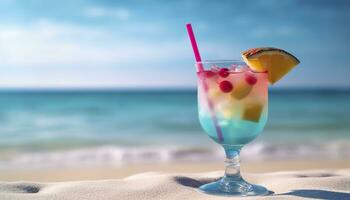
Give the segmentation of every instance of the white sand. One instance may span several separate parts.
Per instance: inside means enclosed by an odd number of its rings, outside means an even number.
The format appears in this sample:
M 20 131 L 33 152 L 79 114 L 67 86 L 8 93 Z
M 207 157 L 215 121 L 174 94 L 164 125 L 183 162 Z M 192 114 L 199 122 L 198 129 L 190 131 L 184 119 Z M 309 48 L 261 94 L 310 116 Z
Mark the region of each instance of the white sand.
M 130 176 L 124 179 L 106 180 L 46 183 L 32 182 L 0 182 L 0 200 L 15 199 L 21 200 L 42 199 L 59 199 L 76 200 L 81 199 L 88 200 L 92 199 L 97 200 L 106 200 L 133 199 L 141 200 L 148 199 L 230 199 L 226 197 L 211 196 L 198 192 L 197 187 L 222 175 L 223 172 L 217 172 L 193 174 L 184 173 L 170 174 L 151 172 Z M 282 172 L 259 174 L 242 174 L 248 181 L 265 186 L 275 193 L 268 196 L 262 197 L 249 197 L 244 199 L 300 199 L 304 198 L 317 199 L 350 199 L 350 169 L 345 170 L 316 170 L 302 171 Z

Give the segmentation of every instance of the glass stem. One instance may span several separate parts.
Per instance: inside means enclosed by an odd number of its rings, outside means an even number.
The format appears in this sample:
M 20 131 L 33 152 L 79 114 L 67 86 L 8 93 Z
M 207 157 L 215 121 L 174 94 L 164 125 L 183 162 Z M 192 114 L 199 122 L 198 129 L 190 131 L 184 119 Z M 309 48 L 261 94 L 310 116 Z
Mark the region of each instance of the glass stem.
M 224 178 L 228 178 L 231 180 L 239 180 L 241 179 L 240 170 L 240 149 L 227 149 L 229 150 L 225 150 L 226 156 L 226 162 L 225 160 L 226 166 Z
M 242 179 L 240 172 L 240 161 L 239 157 L 240 149 L 242 148 L 232 147 L 226 148 L 225 147 L 226 159 L 225 163 L 226 163 L 225 175 L 219 180 L 218 185 L 219 183 L 219 188 L 221 191 L 230 192 L 236 191 L 237 192 L 247 191 L 251 190 L 250 186 Z

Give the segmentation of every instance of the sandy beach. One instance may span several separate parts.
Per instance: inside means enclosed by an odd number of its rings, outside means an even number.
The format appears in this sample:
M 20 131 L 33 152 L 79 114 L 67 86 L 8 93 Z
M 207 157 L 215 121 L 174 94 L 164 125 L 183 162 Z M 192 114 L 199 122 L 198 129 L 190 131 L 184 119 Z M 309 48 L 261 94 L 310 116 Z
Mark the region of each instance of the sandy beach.
M 116 168 L 112 167 L 96 167 L 52 169 L 4 170 L 0 171 L 0 199 L 8 200 L 17 199 L 123 199 L 227 199 L 227 197 L 210 196 L 199 192 L 197 188 L 201 185 L 218 178 L 223 175 L 223 165 L 219 163 L 176 163 L 172 164 L 146 164 Z M 242 174 L 250 182 L 263 185 L 271 191 L 270 195 L 262 197 L 250 197 L 246 199 L 298 199 L 302 198 L 337 199 L 350 199 L 350 160 L 323 161 L 317 160 L 311 161 L 293 160 L 287 161 L 251 162 L 242 164 Z

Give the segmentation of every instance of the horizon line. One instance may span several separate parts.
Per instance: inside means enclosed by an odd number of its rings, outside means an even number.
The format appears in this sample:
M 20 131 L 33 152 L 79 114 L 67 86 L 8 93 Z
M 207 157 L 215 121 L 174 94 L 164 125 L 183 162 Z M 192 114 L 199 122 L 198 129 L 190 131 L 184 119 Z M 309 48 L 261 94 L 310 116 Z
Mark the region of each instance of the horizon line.
M 180 87 L 175 87 L 4 87 L 0 87 L 0 92 L 5 92 L 10 91 L 19 92 L 24 91 L 22 92 L 39 91 L 49 91 L 47 92 L 54 91 L 97 91 L 95 92 L 102 91 L 167 91 L 165 90 L 174 91 L 189 91 L 196 90 L 198 87 Z M 336 91 L 350 91 L 350 87 L 344 87 L 346 86 L 338 87 L 329 87 L 331 86 L 326 87 L 314 86 L 303 87 L 297 86 L 287 86 L 271 87 L 270 85 L 269 90 L 275 91 L 279 91 L 288 90 L 288 91 L 295 90 L 313 90 Z

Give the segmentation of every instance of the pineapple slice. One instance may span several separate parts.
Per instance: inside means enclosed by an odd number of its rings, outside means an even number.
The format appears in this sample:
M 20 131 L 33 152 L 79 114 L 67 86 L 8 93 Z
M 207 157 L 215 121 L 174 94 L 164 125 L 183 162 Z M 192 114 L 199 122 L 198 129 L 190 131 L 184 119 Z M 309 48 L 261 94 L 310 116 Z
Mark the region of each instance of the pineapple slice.
M 242 56 L 244 60 L 249 66 L 253 70 L 257 72 L 268 72 L 268 78 L 270 83 L 273 84 L 280 80 L 284 76 L 297 65 L 301 62 L 297 58 L 289 53 L 281 49 L 274 48 L 268 47 L 262 48 L 255 48 L 242 52 Z

